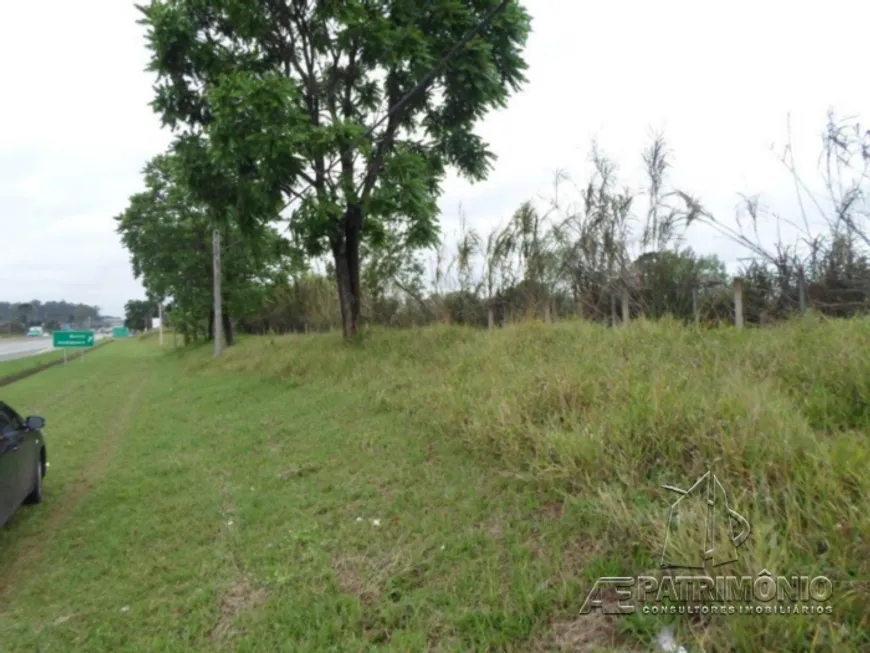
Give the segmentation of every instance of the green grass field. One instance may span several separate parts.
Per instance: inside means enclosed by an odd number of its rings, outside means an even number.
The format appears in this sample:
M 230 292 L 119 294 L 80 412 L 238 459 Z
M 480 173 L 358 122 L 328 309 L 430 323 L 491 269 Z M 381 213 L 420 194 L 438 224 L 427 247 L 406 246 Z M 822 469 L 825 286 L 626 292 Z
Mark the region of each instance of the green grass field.
M 23 413 L 44 415 L 50 463 L 44 505 L 23 508 L 0 533 L 5 558 L 0 588 L 0 651 L 173 651 L 647 651 L 666 622 L 689 651 L 870 651 L 870 517 L 865 509 L 870 490 L 870 322 L 823 323 L 810 319 L 775 329 L 696 332 L 663 322 L 610 330 L 586 324 L 525 324 L 489 333 L 449 327 L 367 333 L 359 347 L 342 346 L 337 335 L 244 338 L 216 362 L 207 347 L 174 351 L 153 339 L 116 342 L 73 365 L 55 367 L 1 389 L 2 398 Z M 830 576 L 834 584 L 831 615 L 684 617 L 577 615 L 599 576 L 637 575 L 656 570 L 673 495 L 660 485 L 687 486 L 711 467 L 729 488 L 729 499 L 753 526 L 734 571 Z M 676 551 L 689 556 L 696 543 L 675 538 Z

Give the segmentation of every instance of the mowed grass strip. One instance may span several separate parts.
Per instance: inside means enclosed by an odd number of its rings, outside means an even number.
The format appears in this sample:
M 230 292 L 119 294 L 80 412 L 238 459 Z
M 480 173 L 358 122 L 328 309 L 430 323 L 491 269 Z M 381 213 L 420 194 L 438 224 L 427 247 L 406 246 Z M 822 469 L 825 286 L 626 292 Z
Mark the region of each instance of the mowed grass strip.
M 0 382 L 16 377 L 51 363 L 57 363 L 65 359 L 65 351 L 60 349 L 22 358 L 0 361 Z M 82 349 L 67 349 L 66 355 L 69 364 L 83 361 Z M 86 356 L 90 355 L 95 350 L 109 345 L 113 341 L 103 340 L 98 342 L 96 348 L 84 350 Z M 51 341 L 47 340 L 46 348 L 51 348 Z
M 866 320 L 827 324 L 808 321 L 765 332 L 697 332 L 666 323 L 611 330 L 578 324 L 524 325 L 489 333 L 453 328 L 368 333 L 359 347 L 344 347 L 336 335 L 245 338 L 216 362 L 207 347 L 163 354 L 153 339 L 115 343 L 76 366 L 58 367 L 4 389 L 3 397 L 25 413 L 44 407 L 51 461 L 46 505 L 24 509 L 0 534 L 15 569 L 5 580 L 0 640 L 3 651 L 539 651 L 646 650 L 669 617 L 576 615 L 598 576 L 640 574 L 656 568 L 671 497 L 660 484 L 686 485 L 713 464 L 755 529 L 737 572 L 767 567 L 775 573 L 829 574 L 837 580 L 833 615 L 675 620 L 678 640 L 708 650 L 866 650 L 870 521 L 860 507 L 870 488 L 868 456 L 870 341 Z
M 64 356 L 63 351 L 49 351 L 37 355 L 5 361 L 0 361 L 0 379 L 5 379 L 52 362 L 63 360 Z M 78 356 L 69 356 L 74 360 L 78 360 Z M 51 347 L 50 342 L 45 347 Z
M 38 562 L 47 547 L 101 475 L 103 465 L 109 462 L 114 452 L 114 444 L 125 428 L 123 416 L 118 414 L 118 407 L 129 394 L 128 383 L 135 379 L 135 370 L 127 365 L 117 365 L 117 356 L 106 357 L 103 349 L 91 355 L 77 366 L 59 366 L 5 387 L 0 392 L 2 399 L 24 415 L 39 414 L 47 419 L 46 435 L 50 466 L 46 478 L 50 481 L 44 506 L 22 509 L 0 533 L 0 540 L 9 555 L 9 573 L 4 574 L 0 588 L 4 596 L 10 597 L 31 574 L 30 562 Z
M 558 575 L 557 568 L 531 565 L 535 552 L 519 535 L 536 529 L 523 518 L 536 512 L 532 495 L 500 495 L 471 458 L 435 446 L 423 435 L 407 429 L 404 417 L 372 412 L 359 395 L 340 398 L 328 382 L 295 388 L 247 373 L 184 376 L 183 361 L 148 359 L 152 344 L 120 343 L 92 358 L 102 364 L 74 403 L 66 399 L 48 414 L 54 488 L 44 506 L 28 510 L 3 532 L 10 546 L 37 527 L 44 536 L 51 504 L 93 464 L 68 449 L 66 434 L 80 431 L 80 412 L 90 411 L 89 428 L 109 435 L 120 417 L 124 426 L 109 465 L 45 545 L 41 555 L 16 576 L 2 620 L 2 641 L 9 650 L 261 650 L 265 651 L 362 650 L 386 645 L 393 650 L 457 649 L 464 642 L 510 643 L 527 639 L 536 620 L 510 617 L 521 606 L 534 605 L 535 596 L 576 594 L 581 586 L 572 580 L 573 590 L 540 583 L 543 571 Z M 12 400 L 25 407 L 62 379 L 19 387 Z M 78 471 L 62 484 L 54 470 L 64 464 Z M 134 410 L 125 417 L 131 394 L 138 392 Z M 112 392 L 95 382 L 106 373 Z

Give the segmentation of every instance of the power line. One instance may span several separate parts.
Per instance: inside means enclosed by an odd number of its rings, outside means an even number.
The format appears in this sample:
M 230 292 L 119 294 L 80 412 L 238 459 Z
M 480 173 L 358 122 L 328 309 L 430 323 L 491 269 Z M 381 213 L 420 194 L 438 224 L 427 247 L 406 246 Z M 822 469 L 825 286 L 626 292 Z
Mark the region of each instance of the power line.
M 372 125 L 355 145 L 358 145 L 372 136 L 375 130 L 385 121 L 392 117 L 406 106 L 416 94 L 424 90 L 435 78 L 450 61 L 458 55 L 460 51 L 486 27 L 490 24 L 497 14 L 505 8 L 510 0 L 502 0 L 496 6 L 489 10 L 485 16 L 461 39 L 435 64 L 418 84 L 391 107 L 386 114 Z M 313 182 L 296 194 L 299 200 L 304 199 L 306 194 L 314 187 Z M 330 173 L 341 159 L 335 159 L 324 172 L 324 175 Z M 280 210 L 277 217 L 281 217 L 281 213 L 292 204 L 294 200 L 289 200 Z M 222 247 L 225 251 L 238 245 L 242 240 Z M 365 182 L 365 178 L 355 192 L 357 196 Z

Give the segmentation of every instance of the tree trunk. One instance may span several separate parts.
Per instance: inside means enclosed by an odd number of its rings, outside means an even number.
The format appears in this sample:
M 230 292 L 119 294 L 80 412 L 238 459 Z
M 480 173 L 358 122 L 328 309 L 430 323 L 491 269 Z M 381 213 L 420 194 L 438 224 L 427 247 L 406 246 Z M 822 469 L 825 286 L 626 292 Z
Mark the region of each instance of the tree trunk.
M 354 318 L 354 299 L 352 287 L 351 274 L 348 261 L 344 252 L 334 252 L 336 272 L 336 278 L 342 322 L 343 332 L 345 339 L 350 339 L 354 337 L 356 333 L 356 324 Z
M 222 327 L 223 323 L 222 312 L 223 305 L 222 284 L 221 251 L 222 243 L 220 227 L 214 226 L 213 235 L 212 257 L 213 261 L 213 306 L 214 318 L 213 316 L 214 355 L 216 358 L 221 356 L 223 348 L 223 344 Z
M 358 206 L 350 206 L 346 211 L 343 222 L 343 232 L 332 238 L 331 244 L 334 258 L 337 286 L 341 311 L 344 338 L 349 340 L 355 337 L 358 331 L 360 308 L 360 275 L 359 252 L 362 219 L 362 213 Z
M 234 343 L 234 335 L 230 315 L 228 309 L 224 305 L 222 312 L 222 318 L 226 343 L 228 347 L 232 346 Z

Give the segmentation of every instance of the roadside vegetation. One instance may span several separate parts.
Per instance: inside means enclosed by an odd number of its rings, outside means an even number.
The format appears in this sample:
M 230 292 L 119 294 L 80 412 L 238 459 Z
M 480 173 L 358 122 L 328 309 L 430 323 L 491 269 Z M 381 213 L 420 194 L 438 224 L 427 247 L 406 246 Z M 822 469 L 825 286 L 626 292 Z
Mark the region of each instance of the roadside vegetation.
M 175 135 L 171 147 L 145 164 L 142 188 L 115 220 L 147 297 L 126 304 L 126 326 L 145 331 L 160 312 L 179 339 L 160 348 L 153 333 L 96 351 L 80 364 L 51 369 L 10 386 L 3 396 L 21 411 L 47 417 L 51 464 L 44 507 L 22 511 L 0 534 L 9 572 L 0 579 L 0 646 L 11 651 L 646 651 L 667 625 L 690 651 L 868 651 L 870 520 L 863 508 L 870 489 L 870 354 L 867 204 L 870 134 L 831 115 L 823 137 L 824 200 L 803 183 L 787 148 L 782 160 L 801 198 L 798 216 L 766 215 L 757 197 L 744 197 L 743 223 L 733 227 L 669 177 L 671 154 L 662 135 L 642 151 L 647 178 L 642 188 L 624 188 L 615 163 L 593 146 L 589 180 L 557 178 L 552 200 L 525 201 L 488 235 L 464 218 L 455 239 L 442 231 L 439 197 L 448 171 L 482 182 L 495 158 L 474 130 L 524 86 L 530 17 L 520 2 L 433 3 L 260 3 L 151 0 L 141 8 L 154 80 L 154 110 Z M 685 487 L 713 468 L 753 530 L 733 571 L 827 576 L 833 580 L 832 614 L 719 618 L 577 615 L 597 577 L 656 573 L 673 495 L 661 485 Z M 753 258 L 740 268 L 746 323 L 770 329 L 733 329 L 732 273 L 716 258 L 686 248 L 685 234 L 702 222 L 742 245 Z M 799 226 L 796 244 L 759 242 L 756 227 L 765 217 Z M 679 555 L 697 552 L 698 540 L 671 541 Z M 621 328 L 615 304 L 627 295 L 629 323 Z
M 459 324 L 480 328 L 497 327 L 530 318 L 553 320 L 578 318 L 605 324 L 621 322 L 624 293 L 631 319 L 675 317 L 679 322 L 718 326 L 734 323 L 733 280 L 742 281 L 744 318 L 747 325 L 770 325 L 812 309 L 830 317 L 862 315 L 870 311 L 870 270 L 867 210 L 870 141 L 831 116 L 824 134 L 822 158 L 829 192 L 814 196 L 786 155 L 782 164 L 794 177 L 804 214 L 787 218 L 765 205 L 762 195 L 742 197 L 738 225 L 709 213 L 702 201 L 670 183 L 672 154 L 663 136 L 656 137 L 641 153 L 647 176 L 645 185 L 629 189 L 619 177 L 617 164 L 595 147 L 590 154 L 593 170 L 587 181 L 556 177 L 552 199 L 525 202 L 488 233 L 475 227 L 475 216 L 461 212 L 458 232 L 441 234 L 425 247 L 414 247 L 395 233 L 380 248 L 365 247 L 361 255 L 360 324 L 403 328 L 435 324 Z M 118 217 L 118 231 L 151 298 L 128 302 L 125 319 L 133 328 L 146 329 L 161 296 L 166 301 L 165 316 L 188 341 L 214 341 L 212 246 L 207 218 L 179 197 L 175 206 L 163 200 L 168 187 L 181 194 L 180 182 L 146 173 L 147 191 L 133 197 L 127 211 Z M 251 237 L 230 231 L 222 237 L 236 244 L 223 254 L 224 333 L 230 345 L 236 333 L 322 332 L 342 328 L 342 314 L 329 261 L 300 251 L 292 233 L 283 238 L 270 229 Z M 715 254 L 700 254 L 686 245 L 688 234 L 703 224 L 743 247 L 747 257 L 731 272 Z M 762 242 L 756 233 L 767 222 L 798 231 L 793 242 Z M 825 228 L 811 228 L 809 222 L 827 224 Z
M 867 650 L 870 521 L 862 507 L 870 487 L 870 402 L 870 330 L 865 319 L 830 322 L 814 317 L 766 330 L 700 330 L 640 321 L 616 331 L 587 323 L 527 323 L 489 332 L 457 327 L 366 331 L 360 347 L 340 347 L 340 334 L 244 338 L 216 362 L 207 346 L 161 351 L 154 339 L 119 342 L 86 358 L 81 365 L 54 368 L 4 389 L 4 398 L 24 412 L 46 416 L 51 460 L 45 505 L 21 511 L 0 535 L 8 563 L 3 577 L 0 637 L 5 650 L 150 651 L 325 651 L 329 650 L 536 651 L 646 651 L 668 618 L 634 615 L 621 618 L 576 614 L 597 577 L 635 574 L 657 568 L 671 497 L 660 485 L 687 486 L 713 464 L 736 507 L 753 525 L 737 571 L 830 576 L 835 584 L 832 615 L 733 617 L 676 621 L 676 638 L 693 651 Z
M 365 325 L 403 327 L 448 323 L 482 327 L 508 324 L 531 316 L 611 322 L 625 292 L 632 315 L 718 325 L 733 321 L 732 279 L 742 278 L 746 324 L 770 324 L 812 308 L 829 316 L 865 315 L 870 307 L 868 209 L 870 134 L 852 119 L 831 114 L 821 133 L 820 181 L 807 182 L 786 142 L 780 153 L 784 170 L 794 178 L 798 211 L 766 205 L 763 195 L 742 195 L 740 217 L 715 215 L 692 190 L 672 183 L 673 156 L 664 134 L 655 134 L 640 154 L 647 178 L 641 184 L 627 185 L 616 162 L 593 143 L 589 177 L 574 180 L 558 172 L 550 197 L 528 198 L 489 232 L 459 208 L 460 232 L 448 234 L 443 224 L 442 183 L 450 170 L 472 181 L 484 181 L 498 161 L 476 130 L 490 112 L 504 107 L 526 83 L 525 46 L 533 21 L 521 2 L 449 3 L 399 11 L 359 2 L 310 6 L 295 2 L 282 10 L 267 4 L 252 10 L 237 0 L 222 3 L 152 0 L 141 8 L 155 96 L 152 107 L 174 136 L 171 147 L 144 165 L 143 187 L 116 218 L 118 232 L 148 296 L 127 304 L 127 325 L 142 331 L 163 304 L 167 318 L 187 341 L 213 341 L 217 355 L 240 334 L 341 330 L 349 340 Z M 685 234 L 702 224 L 741 245 L 747 254 L 738 270 L 727 270 L 720 258 L 688 249 Z M 782 242 L 762 241 L 757 228 L 766 221 L 777 222 Z

